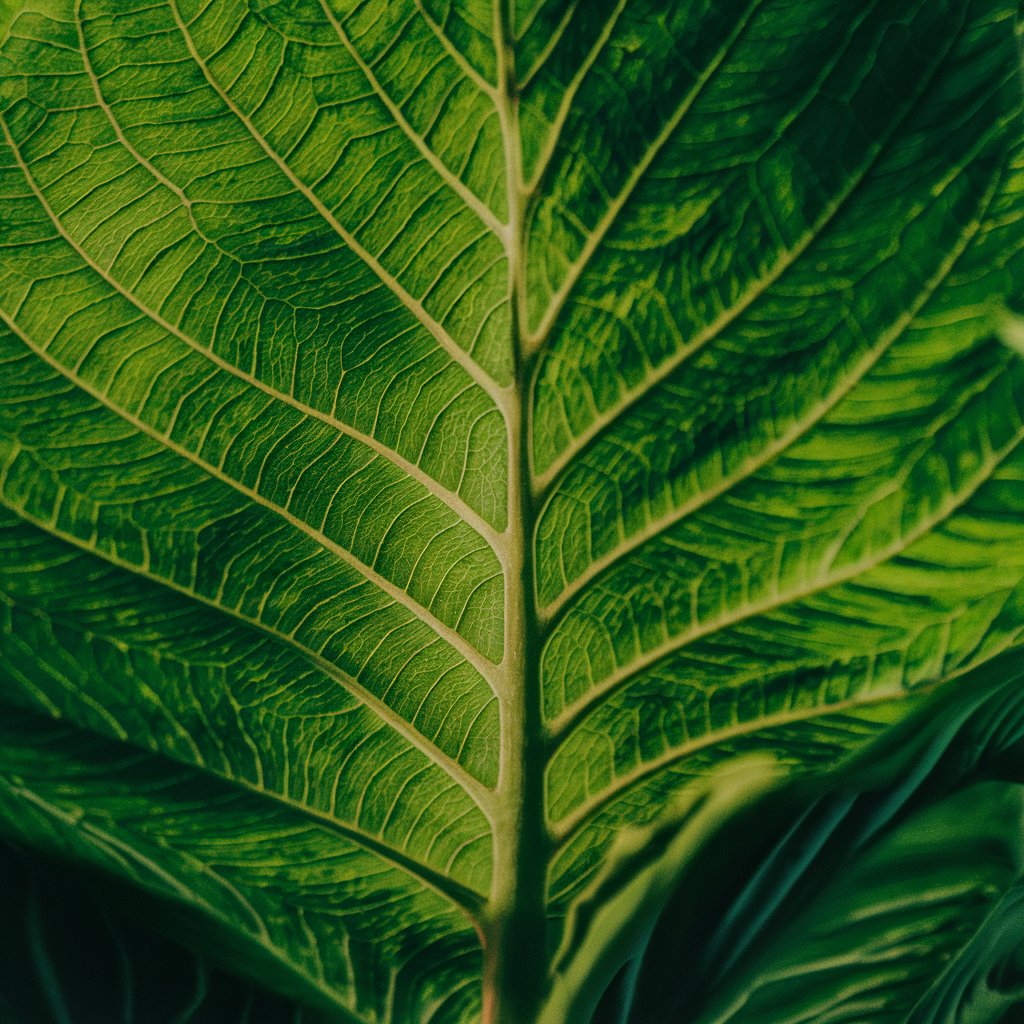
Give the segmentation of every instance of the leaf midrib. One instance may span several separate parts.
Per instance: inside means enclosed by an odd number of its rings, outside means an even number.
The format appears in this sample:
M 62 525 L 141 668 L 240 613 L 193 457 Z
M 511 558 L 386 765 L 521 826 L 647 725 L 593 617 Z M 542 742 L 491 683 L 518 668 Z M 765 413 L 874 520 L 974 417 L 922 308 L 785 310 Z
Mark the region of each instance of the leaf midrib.
M 535 583 L 536 566 L 533 564 L 536 556 L 534 546 L 536 521 L 544 514 L 542 509 L 539 515 L 530 516 L 525 522 L 515 524 L 517 505 L 512 499 L 519 490 L 532 491 L 531 484 L 534 482 L 529 469 L 532 444 L 531 444 L 531 427 L 529 416 L 524 417 L 521 434 L 518 439 L 518 450 L 512 450 L 509 471 L 510 472 L 510 483 L 509 517 L 513 520 L 506 532 L 499 534 L 491 528 L 487 532 L 477 528 L 472 521 L 470 523 L 495 552 L 506 574 L 506 644 L 505 644 L 505 654 L 498 671 L 493 676 L 495 679 L 500 679 L 503 685 L 496 685 L 492 682 L 492 673 L 495 667 L 491 664 L 487 664 L 487 672 L 481 671 L 481 675 L 491 684 L 493 690 L 496 691 L 499 705 L 502 707 L 501 762 L 505 768 L 521 752 L 513 747 L 510 748 L 504 723 L 512 705 L 521 705 L 529 696 L 525 692 L 517 692 L 517 685 L 520 691 L 525 689 L 531 680 L 525 669 L 521 678 L 516 678 L 514 661 L 507 638 L 511 636 L 526 649 L 532 648 L 540 634 L 535 623 L 526 625 L 524 635 L 518 635 L 514 626 L 511 633 L 508 632 L 508 616 L 511 614 L 510 607 L 513 602 L 530 608 L 539 618 L 543 613 L 537 604 L 535 586 L 531 589 L 530 583 Z M 284 159 L 273 150 L 270 143 L 257 132 L 254 126 L 227 95 L 227 90 L 222 89 L 214 80 L 210 71 L 198 54 L 185 23 L 183 22 L 175 0 L 169 0 L 174 17 L 195 61 L 197 63 L 209 83 L 216 91 L 257 143 L 276 165 L 284 172 L 291 184 L 317 209 L 317 211 L 342 239 L 371 269 L 391 292 L 399 298 L 405 308 L 414 314 L 415 318 L 432 333 L 448 354 L 449 356 L 469 373 L 475 383 L 484 389 L 494 402 L 495 407 L 505 418 L 511 448 L 517 449 L 516 427 L 510 422 L 510 408 L 513 403 L 519 404 L 520 396 L 517 391 L 524 391 L 532 396 L 532 386 L 527 386 L 525 381 L 519 381 L 515 388 L 498 387 L 490 376 L 477 365 L 466 352 L 447 333 L 446 329 L 427 314 L 422 304 L 406 293 L 395 277 L 382 270 L 379 260 L 359 248 L 352 235 L 342 233 L 346 231 L 334 218 L 333 215 L 320 203 L 311 189 L 301 182 L 290 172 Z M 522 271 L 525 264 L 525 245 L 523 244 L 523 215 L 510 203 L 508 226 L 496 222 L 490 226 L 496 233 L 500 233 L 510 267 L 509 294 L 514 304 L 525 310 L 525 288 Z M 525 315 L 517 326 L 513 326 L 513 345 L 519 347 L 521 350 L 528 350 L 532 347 L 537 351 L 546 341 L 563 305 L 578 279 L 586 272 L 587 265 L 593 252 L 588 253 L 574 272 L 576 276 L 573 280 L 566 279 L 563 286 L 567 285 L 564 295 L 556 293 L 556 300 L 558 300 L 543 316 L 541 326 L 544 327 L 531 337 Z M 440 755 L 440 752 L 420 736 L 410 725 L 396 715 L 391 719 L 374 704 L 368 704 L 389 725 L 395 728 L 418 748 L 425 751 L 430 748 L 434 753 L 428 755 L 431 761 L 445 769 L 461 788 L 469 789 L 458 773 L 453 774 L 452 765 L 461 769 L 457 762 L 452 762 L 448 755 Z M 425 147 L 427 150 L 430 150 L 422 137 L 410 135 L 411 126 L 404 120 L 404 116 L 382 89 L 372 74 L 372 69 L 367 68 L 359 55 L 355 52 L 325 0 L 319 2 L 334 25 L 343 42 L 355 58 L 385 105 L 417 148 Z M 468 76 L 476 81 L 476 84 L 486 91 L 495 101 L 496 107 L 499 108 L 499 118 L 502 116 L 501 105 L 506 104 L 506 110 L 502 124 L 503 139 L 508 154 L 510 144 L 521 150 L 521 138 L 512 139 L 508 130 L 510 110 L 513 104 L 510 102 L 509 87 L 511 79 L 502 79 L 502 54 L 498 52 L 499 82 L 497 88 L 491 86 L 477 73 Z M 26 344 L 65 378 L 71 380 L 84 391 L 133 425 L 142 432 L 152 437 L 168 448 L 167 440 L 150 432 L 84 385 L 77 377 L 73 377 L 61 367 L 59 364 L 53 363 L 46 354 L 35 347 L 32 344 L 5 315 L 2 315 L 3 322 L 24 341 Z M 639 539 L 632 538 L 636 542 L 624 552 L 617 550 L 608 565 L 602 564 L 595 567 L 594 562 L 582 578 L 578 578 L 574 582 L 575 586 L 571 593 L 560 595 L 555 613 L 579 591 L 582 591 L 593 578 L 608 568 L 611 563 L 626 555 L 637 546 L 649 538 L 645 532 Z M 484 809 L 484 804 L 479 802 L 481 797 L 485 799 L 490 812 L 484 810 L 491 822 L 493 827 L 496 814 L 500 816 L 508 810 L 507 806 L 502 806 L 503 800 L 508 800 L 503 788 L 503 783 L 507 781 L 504 772 L 499 777 L 499 790 L 496 800 L 494 794 L 474 780 L 477 796 L 471 791 L 474 800 Z M 259 623 L 239 615 L 236 617 L 260 632 L 265 632 L 297 650 L 306 658 L 335 678 L 338 670 L 332 665 L 296 644 L 293 639 L 282 634 L 276 634 Z M 561 471 L 588 446 L 591 440 L 599 435 L 604 428 L 598 430 L 575 446 L 575 450 L 564 455 L 564 462 L 556 458 L 554 465 L 542 475 L 542 488 L 551 483 Z M 506 158 L 506 174 L 508 175 L 510 196 L 514 191 L 522 198 L 523 196 L 528 196 L 531 192 L 531 184 L 523 183 L 521 169 L 517 162 Z M 443 43 L 447 43 L 446 47 L 450 54 L 462 57 L 440 29 L 427 14 L 421 0 L 415 2 L 431 29 Z M 436 620 L 420 606 L 408 609 L 418 618 L 427 623 L 442 640 L 452 643 L 444 630 L 438 628 Z M 607 232 L 612 222 L 629 200 L 628 192 L 622 195 L 619 207 L 601 230 L 588 240 L 588 246 L 594 238 L 594 252 Z M 434 489 L 439 485 L 425 482 L 430 479 L 424 476 L 416 478 L 428 488 L 435 497 L 438 497 L 456 512 L 460 519 L 464 522 L 470 521 L 463 515 L 462 507 L 454 506 Z M 346 428 L 329 417 L 294 402 L 290 404 L 304 413 L 328 423 L 345 433 Z M 653 531 L 652 535 L 659 533 L 667 526 L 695 510 L 685 505 L 682 509 L 673 510 L 670 522 L 660 523 L 656 529 L 653 526 L 648 528 Z M 646 382 L 642 393 L 629 399 L 629 402 L 625 406 L 621 406 L 607 419 L 608 424 L 623 415 L 637 401 L 648 391 Z M 194 593 L 185 587 L 179 587 L 165 580 L 158 581 L 186 594 L 191 598 L 215 607 L 223 613 L 226 610 Z M 109 110 L 103 103 L 98 84 L 90 68 L 91 77 L 99 100 L 121 141 L 127 144 Z M 514 534 L 521 530 L 525 534 L 527 551 L 517 554 L 514 550 L 515 541 Z M 362 687 L 353 679 L 343 684 L 366 704 L 365 696 L 361 694 Z M 667 126 L 658 134 L 662 144 L 675 131 L 675 128 L 678 126 L 678 120 L 685 116 L 685 109 L 680 113 L 675 125 L 666 132 Z M 810 709 L 816 713 L 830 714 L 842 709 L 842 704 L 833 704 L 824 709 Z M 521 573 L 513 573 L 511 579 L 508 578 L 510 568 L 516 567 L 517 557 L 524 559 L 525 567 Z M 354 557 L 343 549 L 335 550 L 315 537 L 316 540 L 344 560 L 346 555 Z M 645 668 L 643 665 L 638 668 L 636 661 L 628 666 L 627 679 Z M 74 537 L 64 537 L 88 552 L 93 550 L 86 544 Z M 493 840 L 496 848 L 502 845 L 502 838 L 497 828 L 493 828 Z M 150 580 L 150 577 L 136 566 L 122 565 L 125 568 Z M 503 35 L 511 35 L 500 31 L 496 33 L 495 40 L 500 50 L 504 40 Z M 874 348 L 871 351 L 875 360 L 885 351 L 888 343 L 879 346 L 876 353 Z M 283 400 L 287 400 L 287 397 L 271 389 L 261 388 L 272 396 Z M 260 382 L 236 372 L 246 382 L 260 388 Z M 387 448 L 378 453 L 394 462 L 393 456 L 396 455 Z M 857 378 L 842 385 L 844 395 L 856 383 Z M 414 476 L 403 460 L 395 464 L 411 476 Z M 591 709 L 589 705 L 581 710 L 579 707 L 568 709 L 578 714 L 584 714 Z M 262 504 L 266 504 L 255 494 L 245 491 L 247 497 Z M 51 533 L 57 533 L 56 524 L 42 524 Z M 758 6 L 756 1 L 746 12 L 747 20 Z M 388 593 L 386 585 L 376 579 L 371 580 L 381 589 Z M 708 745 L 720 741 L 720 734 L 708 738 Z M 717 496 L 717 492 L 707 497 L 704 494 L 698 496 L 701 499 L 704 499 L 704 503 Z M 558 132 L 550 140 L 552 147 L 558 146 Z M 767 727 L 774 723 L 762 720 L 757 723 L 758 727 Z M 634 168 L 637 181 L 646 170 Z M 709 628 L 709 632 L 720 628 L 724 628 L 717 621 Z M 537 71 L 543 60 L 527 73 L 530 77 Z M 495 0 L 495 11 L 501 11 L 502 0 Z M 138 303 L 135 304 L 145 315 L 153 315 Z M 648 155 L 653 162 L 657 150 L 648 151 Z M 681 646 L 684 646 L 693 638 L 687 634 Z M 468 73 L 469 64 L 460 62 L 460 66 Z M 546 161 L 540 165 L 541 174 L 538 177 L 542 176 L 546 165 Z M 437 758 L 438 755 L 451 764 L 442 764 Z M 936 70 L 939 66 L 941 66 L 942 58 L 934 65 L 933 71 Z M 469 200 L 461 192 L 459 193 L 463 200 L 471 205 Z M 116 560 L 105 554 L 104 558 L 117 564 Z M 513 714 L 519 714 L 520 707 L 513 707 Z M 327 818 L 332 825 L 341 825 L 341 823 Z M 503 21 L 500 13 L 497 15 L 499 27 Z M 227 363 L 222 368 L 235 373 Z M 209 358 L 213 355 L 195 347 Z M 691 353 L 689 348 L 682 358 L 688 358 Z M 879 700 L 891 699 L 892 695 L 887 694 Z M 281 512 L 276 506 L 267 505 L 268 508 Z M 625 685 L 621 678 L 614 685 Z M 458 184 L 468 191 L 468 188 L 459 180 Z M 725 53 L 720 54 L 719 60 L 725 60 Z M 258 789 L 254 790 L 262 795 L 269 795 Z M 559 823 L 558 828 L 562 828 L 566 819 Z M 791 255 L 793 259 L 801 254 L 797 252 Z M 431 321 L 428 323 L 422 317 L 425 315 Z M 354 433 L 360 441 L 366 439 Z M 712 67 L 707 73 L 710 76 L 714 71 Z M 236 484 L 230 480 L 225 481 L 233 486 Z M 852 702 L 862 706 L 866 702 Z M 760 614 L 760 610 L 753 611 L 751 614 Z M 474 367 L 471 373 L 466 365 Z M 834 585 L 834 581 L 830 581 L 826 586 Z M 980 481 L 977 485 L 979 488 L 985 480 Z M 8 133 L 8 140 L 15 150 Z M 80 0 L 76 0 L 76 12 Z M 80 35 L 82 34 L 81 25 L 78 26 Z M 671 372 L 671 368 L 665 371 L 665 375 Z M 196 463 L 208 469 L 208 465 Z M 906 537 L 898 538 L 898 541 L 904 541 Z M 393 720 L 403 724 L 402 728 Z M 747 465 L 744 463 L 744 471 L 747 471 Z M 727 490 L 731 483 L 724 485 Z M 525 467 L 525 472 L 522 472 L 520 467 Z M 788 600 L 798 600 L 799 596 Z M 551 611 L 551 606 L 543 611 Z M 429 163 L 430 157 L 424 154 Z M 4 122 L 4 129 L 7 130 L 6 122 Z M 867 170 L 864 171 L 862 176 L 866 176 Z M 921 95 L 915 96 L 915 102 Z M 430 154 L 437 160 L 436 154 Z M 518 168 L 518 172 L 514 172 L 514 167 Z M 1015 445 L 1020 440 L 1019 435 L 1017 441 L 1014 442 Z M 739 315 L 733 308 L 734 315 Z M 774 457 L 774 455 L 767 456 L 767 459 Z M 406 730 L 413 735 L 406 735 Z M 534 771 L 534 768 L 528 768 L 529 771 Z M 553 42 L 547 50 L 553 47 Z M 530 723 L 520 723 L 528 726 Z M 483 899 L 475 893 L 478 899 Z M 127 293 L 123 293 L 131 300 Z M 830 399 L 834 398 L 834 395 L 830 395 Z M 913 540 L 906 541 L 913 544 Z M 694 102 L 691 96 L 690 103 Z M 84 36 L 82 36 L 84 49 Z M 855 575 L 861 571 L 859 568 Z M 558 842 L 557 836 L 553 838 Z M 387 705 L 382 705 L 385 710 Z M 419 737 L 419 742 L 414 737 Z M 593 55 L 596 61 L 596 53 Z M 810 429 L 808 425 L 804 429 Z M 529 619 L 529 611 L 526 618 Z M 410 302 L 415 303 L 415 307 Z M 20 154 L 19 154 L 20 163 Z

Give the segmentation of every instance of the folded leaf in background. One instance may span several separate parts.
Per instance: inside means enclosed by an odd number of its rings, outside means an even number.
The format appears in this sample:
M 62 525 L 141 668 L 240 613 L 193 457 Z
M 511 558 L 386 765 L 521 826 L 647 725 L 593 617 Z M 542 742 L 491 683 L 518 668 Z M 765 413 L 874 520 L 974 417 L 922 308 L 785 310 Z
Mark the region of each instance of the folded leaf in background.
M 651 933 L 620 1019 L 635 1022 L 770 1024 L 805 1021 L 996 1024 L 1024 1011 L 1019 961 L 1024 945 L 1024 658 L 1015 652 L 984 666 L 880 739 L 842 769 L 792 785 L 752 813 L 735 817 L 726 826 L 732 852 L 720 845 L 705 878 L 718 881 L 718 902 L 700 917 L 691 882 L 677 891 Z M 721 902 L 730 877 L 741 880 L 727 902 Z M 750 847 L 760 851 L 752 868 Z

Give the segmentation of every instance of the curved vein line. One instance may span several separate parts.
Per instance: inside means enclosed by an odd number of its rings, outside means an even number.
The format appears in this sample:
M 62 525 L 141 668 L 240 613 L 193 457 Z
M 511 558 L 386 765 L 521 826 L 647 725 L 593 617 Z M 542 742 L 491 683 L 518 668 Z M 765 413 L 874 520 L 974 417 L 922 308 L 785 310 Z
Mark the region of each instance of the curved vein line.
M 211 348 L 206 348 L 144 304 L 99 266 L 71 236 L 37 187 L 34 192 L 60 233 L 86 263 L 142 312 L 162 328 L 180 339 L 223 370 L 309 417 L 314 418 L 369 447 L 420 483 L 494 547 L 497 542 L 498 533 L 492 525 L 466 503 L 459 494 L 446 488 L 423 471 L 420 467 L 374 437 L 267 384 L 252 374 L 219 357 Z M 100 108 L 107 118 L 117 138 L 135 161 L 180 199 L 198 236 L 209 242 L 196 222 L 192 210 L 192 202 L 182 190 L 168 179 L 131 145 L 102 93 L 88 54 L 81 21 L 76 21 L 84 66 Z M 210 243 L 239 267 L 245 266 L 238 258 Z M 76 0 L 76 12 L 83 1 Z M 429 435 L 424 441 L 424 449 L 429 442 Z
M 134 847 L 104 830 L 86 817 L 80 818 L 51 803 L 32 789 L 26 787 L 20 778 L 0 775 L 0 782 L 6 783 L 8 790 L 40 809 L 45 808 L 48 813 L 74 829 L 76 834 L 86 833 L 94 838 L 101 837 L 109 844 L 108 855 L 115 851 L 121 864 L 127 867 L 130 863 L 141 864 L 187 902 L 199 904 L 218 918 L 220 913 L 215 911 L 185 882 Z M 269 932 L 263 919 L 237 887 L 205 864 L 208 875 L 216 880 L 218 887 L 228 894 L 249 919 L 261 944 L 265 944 L 269 938 Z M 139 749 L 127 764 L 123 753 L 113 767 L 114 772 L 122 771 L 127 767 L 134 767 L 152 758 Z M 175 849 L 177 855 L 190 864 L 197 865 L 201 863 L 196 856 L 183 849 Z
M 81 7 L 83 0 L 75 0 L 74 17 L 81 58 L 99 107 L 105 115 L 119 141 L 137 163 L 148 171 L 159 183 L 172 192 L 186 209 L 193 226 L 198 234 L 203 237 L 192 211 L 192 202 L 183 190 L 168 178 L 136 149 L 126 137 L 119 122 L 101 91 L 96 73 L 92 63 L 84 33 L 85 20 L 82 16 Z
M 194 748 L 197 761 L 187 761 L 166 751 L 142 746 L 125 735 L 118 735 L 117 740 L 200 773 L 213 776 L 220 782 L 270 800 L 331 829 L 397 866 L 454 903 L 476 922 L 484 901 L 480 894 L 377 837 L 329 813 L 236 775 L 227 775 L 212 769 L 202 761 L 199 751 L 170 709 L 161 703 L 167 719 Z M 51 624 L 57 624 L 82 637 L 93 637 L 107 643 L 115 643 L 110 638 L 82 629 L 69 620 L 54 617 L 44 610 L 5 596 L 6 601 Z M 62 720 L 74 725 L 78 730 L 113 741 L 89 726 L 61 716 Z M 174 656 L 173 660 L 184 666 L 190 664 Z M 428 759 L 428 764 L 437 767 L 436 763 Z
M 733 473 L 725 476 L 713 487 L 696 494 L 688 501 L 652 520 L 643 528 L 593 562 L 558 595 L 541 613 L 547 623 L 553 623 L 562 616 L 567 604 L 598 576 L 612 569 L 641 546 L 750 478 L 808 433 L 846 397 L 909 328 L 916 317 L 941 287 L 978 233 L 996 190 L 990 187 L 978 216 L 961 236 L 960 243 L 901 317 L 883 334 L 875 345 L 868 348 L 847 377 L 840 380 L 827 397 L 814 403 L 807 418 L 797 419 L 789 430 L 776 438 L 754 457 L 744 460 Z M 992 183 L 998 184 L 1001 172 Z
M 556 847 L 563 847 L 570 838 L 610 804 L 612 800 L 661 771 L 696 753 L 725 741 L 750 735 L 758 732 L 887 702 L 897 699 L 907 691 L 901 690 L 863 699 L 851 698 L 835 703 L 788 711 L 739 723 L 724 729 L 710 731 L 704 735 L 672 749 L 617 778 L 594 799 L 583 804 L 551 825 L 552 840 Z M 913 690 L 914 695 L 923 695 L 944 684 L 945 679 Z
M 736 22 L 729 35 L 649 146 L 630 174 L 622 188 L 588 237 L 580 253 L 570 266 L 560 286 L 551 299 L 536 328 L 528 334 L 526 341 L 532 351 L 538 350 L 545 342 L 560 312 L 604 238 L 629 200 L 634 190 L 671 136 L 702 93 L 704 88 L 721 66 L 764 0 L 754 0 L 743 15 Z
M 910 688 L 903 686 L 891 693 L 883 693 L 863 699 L 854 697 L 839 702 L 781 713 L 770 719 L 763 718 L 733 725 L 725 729 L 709 733 L 673 749 L 618 778 L 594 800 L 565 816 L 552 826 L 552 836 L 557 845 L 563 845 L 572 835 L 609 805 L 613 799 L 661 771 L 701 750 L 714 745 L 723 739 L 732 739 L 776 727 L 885 703 L 905 696 L 924 697 L 935 692 L 961 676 L 985 664 L 1014 646 L 1014 638 L 1010 637 L 982 659 L 969 659 L 941 677 L 927 684 Z
M 580 0 L 570 0 L 558 23 L 532 65 L 525 73 L 520 76 L 517 84 L 520 93 L 524 92 L 546 63 L 551 54 L 564 36 L 579 6 Z M 608 22 L 613 24 L 617 19 L 621 7 L 609 17 Z M 607 21 L 605 31 L 611 32 Z M 553 126 L 553 131 L 558 132 Z
M 525 187 L 526 195 L 531 197 L 535 194 L 554 155 L 574 100 L 583 82 L 610 38 L 628 0 L 618 0 L 615 7 L 607 19 L 602 30 L 563 93 L 563 97 L 537 160 L 529 181 Z
M 430 14 L 424 5 L 422 0 L 414 0 L 416 8 L 424 21 L 459 68 L 484 92 L 494 101 L 496 94 L 496 89 L 468 60 L 456 47 L 443 28 Z
M 494 234 L 501 237 L 507 229 L 507 225 L 503 224 L 481 198 L 450 170 L 409 122 L 397 104 L 391 99 L 370 67 L 356 48 L 341 23 L 335 15 L 327 0 L 319 0 L 322 10 L 344 46 L 369 83 L 374 93 L 394 119 L 401 130 L 439 176 Z
M 218 779 L 259 796 L 266 798 L 339 834 L 393 864 L 445 898 L 466 914 L 473 924 L 477 926 L 485 901 L 481 894 L 392 846 L 388 843 L 309 805 L 302 804 L 290 797 L 265 789 L 261 789 L 240 777 L 216 775 Z
M 389 726 L 441 768 L 460 786 L 468 792 L 489 820 L 492 792 L 458 762 L 425 737 L 409 722 L 357 680 L 322 655 L 300 643 L 295 637 L 243 613 L 239 608 L 230 608 L 169 578 L 154 575 L 147 568 L 119 557 L 115 554 L 98 550 L 81 538 L 57 527 L 55 523 L 44 520 L 24 509 L 8 505 L 18 516 L 43 531 L 88 554 L 153 584 L 165 587 L 273 639 L 287 649 L 293 651 L 336 682 L 374 713 L 385 725 Z M 6 321 L 6 316 L 0 311 L 0 320 Z
M 847 583 L 898 556 L 956 513 L 988 480 L 997 467 L 1015 451 L 1024 439 L 1024 426 L 1020 426 L 1009 443 L 983 461 L 979 471 L 969 485 L 940 504 L 932 515 L 923 517 L 915 527 L 878 551 L 850 563 L 838 572 L 824 574 L 802 584 L 783 594 L 728 612 L 654 646 L 637 658 L 609 675 L 580 700 L 552 721 L 548 731 L 556 746 L 563 742 L 575 724 L 600 703 L 657 664 L 708 635 L 733 627 L 743 622 L 807 599 L 830 588 Z
M 279 169 L 295 189 L 304 197 L 323 219 L 418 321 L 426 328 L 452 360 L 457 362 L 490 397 L 499 406 L 503 390 L 455 341 L 440 323 L 429 314 L 420 301 L 412 296 L 404 287 L 338 220 L 307 184 L 301 181 L 216 80 L 198 52 L 193 39 L 177 7 L 177 0 L 166 1 L 190 54 L 208 83 L 261 149 Z
M 626 392 L 619 402 L 594 419 L 588 427 L 566 447 L 536 479 L 535 483 L 539 493 L 547 493 L 569 464 L 592 446 L 609 427 L 638 404 L 654 388 L 701 350 L 773 286 L 821 234 L 863 182 L 900 127 L 926 93 L 929 84 L 939 70 L 942 58 L 949 52 L 959 37 L 959 31 L 950 35 L 950 43 L 922 81 L 920 89 L 910 104 L 900 114 L 878 144 L 870 148 L 870 157 L 848 183 L 824 208 L 821 214 L 793 249 L 780 253 L 764 277 L 757 278 L 733 305 L 722 311 L 714 320 L 695 335 L 688 347 L 677 352 L 654 369 L 636 389 Z
M 508 5 L 510 10 L 509 19 L 509 31 L 505 32 L 500 35 L 495 34 L 496 39 L 501 40 L 503 45 L 506 40 L 513 45 L 521 42 L 533 27 L 544 8 L 548 6 L 549 0 L 542 0 L 534 5 L 527 18 L 520 24 L 515 24 L 519 14 L 517 8 L 519 0 L 514 0 L 514 2 Z
M 493 689 L 492 673 L 496 663 L 492 662 L 459 634 L 401 588 L 342 546 L 289 511 L 266 498 L 255 488 L 236 480 L 221 469 L 154 428 L 137 416 L 119 407 L 106 395 L 49 355 L 45 348 L 36 345 L 4 311 L 0 310 L 0 319 L 35 353 L 59 373 L 104 406 L 164 448 L 173 452 L 200 468 L 210 476 L 235 490 L 290 524 L 301 533 L 349 565 L 445 640 L 474 667 Z M 35 184 L 13 140 L 5 119 L 0 114 L 0 124 L 9 145 L 33 190 Z

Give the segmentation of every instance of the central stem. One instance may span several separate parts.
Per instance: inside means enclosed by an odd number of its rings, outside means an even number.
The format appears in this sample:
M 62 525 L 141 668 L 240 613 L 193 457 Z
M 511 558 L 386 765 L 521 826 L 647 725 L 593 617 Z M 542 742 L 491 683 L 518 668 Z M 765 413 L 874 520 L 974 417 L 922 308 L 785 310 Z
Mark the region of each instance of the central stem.
M 504 410 L 508 433 L 508 524 L 502 551 L 505 576 L 505 643 L 503 689 L 500 699 L 501 741 L 494 833 L 494 872 L 485 941 L 484 1017 L 486 1024 L 535 1024 L 546 991 L 548 967 L 545 906 L 546 868 L 549 850 L 544 805 L 545 750 L 539 673 L 540 649 L 533 533 L 536 514 L 530 456 L 532 355 L 526 343 L 524 198 L 517 91 L 510 19 L 503 0 L 495 0 L 495 30 L 497 61 L 497 105 L 505 151 L 508 228 L 504 239 L 508 264 L 512 348 L 514 371 Z

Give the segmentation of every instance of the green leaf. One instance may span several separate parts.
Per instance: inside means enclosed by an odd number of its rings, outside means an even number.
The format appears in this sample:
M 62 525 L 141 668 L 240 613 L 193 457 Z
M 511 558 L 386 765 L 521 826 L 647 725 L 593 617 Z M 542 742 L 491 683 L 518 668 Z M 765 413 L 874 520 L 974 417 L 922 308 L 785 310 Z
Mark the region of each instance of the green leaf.
M 572 908 L 561 947 L 554 960 L 554 981 L 544 1007 L 542 1021 L 591 1020 L 612 979 L 642 957 L 661 913 L 676 890 L 690 891 L 695 865 L 712 848 L 719 857 L 749 825 L 746 816 L 753 806 L 763 816 L 760 801 L 778 781 L 772 762 L 753 758 L 739 758 L 678 794 L 656 824 L 643 829 L 624 829 L 606 860 L 603 870 Z
M 693 925 L 667 913 L 654 933 L 635 982 L 628 1020 L 775 1024 L 798 1021 L 906 1021 L 912 1024 L 998 1024 L 1010 1008 L 1024 1006 L 1018 963 L 1024 943 L 1024 851 L 1020 839 L 1024 822 L 1024 663 L 1017 654 L 973 673 L 970 683 L 937 708 L 918 713 L 827 783 L 832 791 L 809 801 L 821 783 L 794 787 L 787 812 L 781 799 L 775 811 L 790 822 L 752 871 L 745 869 L 731 906 L 703 931 L 698 952 L 669 938 L 682 927 L 693 938 Z M 685 983 L 680 984 L 679 957 L 692 957 Z
M 991 919 L 1011 919 L 1023 893 L 1019 838 L 1024 819 L 1024 787 L 977 784 L 922 811 L 870 844 L 818 899 L 765 940 L 766 956 L 749 967 L 751 973 L 731 978 L 706 1012 L 697 1015 L 652 1017 L 639 1008 L 633 1020 L 687 1020 L 719 1024 L 727 1022 L 854 1021 L 1000 1021 L 1005 1010 L 1021 999 L 1020 991 L 978 1007 L 971 993 L 957 991 L 959 972 L 973 970 L 972 958 L 991 941 L 984 929 L 1000 927 Z M 931 985 L 954 989 L 939 1001 L 938 1011 L 917 1012 L 919 999 L 928 1000 Z M 1024 940 L 1019 922 L 1012 924 L 1010 952 Z
M 1017 5 L 1009 0 L 891 0 L 838 8 L 824 0 L 587 0 L 217 0 L 26 0 L 0 6 L 0 829 L 24 844 L 98 868 L 193 916 L 241 970 L 346 1022 L 535 1022 L 595 883 L 614 874 L 621 830 L 654 828 L 692 783 L 715 791 L 718 767 L 739 754 L 767 756 L 783 775 L 825 771 L 930 690 L 1017 644 L 1024 622 L 1024 363 L 1007 339 L 1008 309 L 1019 316 L 1024 180 Z

